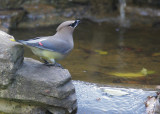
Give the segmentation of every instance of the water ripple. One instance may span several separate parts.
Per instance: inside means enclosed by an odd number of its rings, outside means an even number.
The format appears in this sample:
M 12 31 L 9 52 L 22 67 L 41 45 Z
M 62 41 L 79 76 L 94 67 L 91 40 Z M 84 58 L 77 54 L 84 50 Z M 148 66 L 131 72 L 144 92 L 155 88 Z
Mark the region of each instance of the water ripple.
M 100 86 L 98 86 L 95 84 L 90 83 L 86 82 L 78 81 L 73 81 L 74 84 L 76 89 L 76 92 L 78 100 L 78 110 L 77 114 L 117 114 L 144 114 L 145 112 L 145 107 L 144 103 L 147 97 L 148 96 L 155 95 L 155 91 L 145 91 L 141 89 L 134 89 L 130 88 L 128 89 L 124 88 L 106 87 L 107 88 L 115 90 L 121 90 L 126 92 L 130 94 L 122 96 L 109 96 L 101 91 Z

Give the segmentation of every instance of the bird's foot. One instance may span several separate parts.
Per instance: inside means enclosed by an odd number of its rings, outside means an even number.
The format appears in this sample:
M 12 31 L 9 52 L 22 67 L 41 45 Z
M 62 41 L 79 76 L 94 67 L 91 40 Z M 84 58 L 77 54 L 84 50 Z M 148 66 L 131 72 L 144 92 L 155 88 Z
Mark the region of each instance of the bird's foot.
M 45 65 L 51 67 L 52 66 L 59 67 L 63 69 L 64 69 L 61 64 L 57 63 L 51 64 L 53 63 L 46 63 L 48 64 L 44 63 Z
M 47 60 L 43 59 L 41 60 L 43 60 L 45 65 L 49 64 L 49 62 Z
M 55 63 L 54 66 L 59 67 L 63 69 L 64 69 L 61 64 L 57 63 Z
M 50 63 L 46 60 L 44 59 L 41 59 L 44 61 L 44 65 L 51 67 L 52 66 L 59 67 L 63 69 L 64 69 L 61 64 L 57 63 L 54 61 L 54 63 Z
M 49 66 L 54 66 L 55 64 L 50 63 L 46 60 L 43 59 L 44 63 L 44 65 L 48 66 L 51 67 Z
M 45 65 L 50 67 L 51 66 L 55 66 L 55 64 L 49 63 L 45 64 Z

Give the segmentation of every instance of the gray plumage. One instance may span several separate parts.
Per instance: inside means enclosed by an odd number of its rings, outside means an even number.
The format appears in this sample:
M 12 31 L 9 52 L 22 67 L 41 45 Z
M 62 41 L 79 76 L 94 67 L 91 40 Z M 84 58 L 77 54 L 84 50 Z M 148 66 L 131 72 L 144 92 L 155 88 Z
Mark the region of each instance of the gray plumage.
M 35 55 L 39 56 L 41 59 L 45 61 L 45 63 L 50 63 L 55 64 L 55 60 L 59 60 L 63 58 L 72 50 L 74 46 L 73 37 L 72 35 L 75 28 L 79 23 L 81 21 L 78 20 L 74 21 L 68 21 L 64 22 L 58 26 L 56 34 L 52 36 L 41 37 L 33 38 L 35 39 L 23 40 L 19 40 L 17 41 L 29 47 Z

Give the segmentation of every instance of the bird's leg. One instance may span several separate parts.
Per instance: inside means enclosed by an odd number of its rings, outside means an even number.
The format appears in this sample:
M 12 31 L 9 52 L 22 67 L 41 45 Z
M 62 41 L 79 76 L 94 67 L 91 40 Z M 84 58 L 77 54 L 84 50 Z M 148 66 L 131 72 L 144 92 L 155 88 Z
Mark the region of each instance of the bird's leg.
M 53 59 L 49 60 L 53 63 L 49 63 L 47 60 L 43 59 L 45 65 L 50 67 L 51 66 L 59 67 L 63 69 L 64 69 L 61 64 L 60 64 L 54 61 L 56 60 Z
M 47 60 L 43 59 L 44 60 L 44 64 L 47 66 L 54 66 L 55 63 L 49 63 Z
M 49 63 L 47 60 L 43 59 L 41 60 L 43 60 L 45 65 L 50 67 L 51 66 L 55 66 L 55 63 Z
M 47 64 L 44 65 L 51 67 L 49 66 L 55 66 L 55 64 L 49 63 Z
M 51 67 L 49 66 L 54 66 L 55 62 L 56 61 L 51 60 L 54 62 L 52 63 L 50 63 L 46 60 L 42 58 L 40 59 L 44 61 L 44 65 L 48 66 Z
M 50 59 L 50 63 L 51 62 L 50 64 L 49 62 L 45 65 L 50 66 L 55 66 L 55 60 L 54 59 Z
M 63 69 L 64 69 L 61 64 L 58 63 L 54 60 L 56 59 L 50 59 L 51 63 L 52 61 L 52 66 L 59 67 Z
M 41 60 L 43 60 L 45 65 L 49 64 L 49 62 L 47 60 L 43 59 Z
M 63 69 L 64 69 L 61 64 L 55 62 L 54 64 L 52 63 L 48 63 L 44 65 L 51 67 L 49 66 L 52 66 L 59 67 Z

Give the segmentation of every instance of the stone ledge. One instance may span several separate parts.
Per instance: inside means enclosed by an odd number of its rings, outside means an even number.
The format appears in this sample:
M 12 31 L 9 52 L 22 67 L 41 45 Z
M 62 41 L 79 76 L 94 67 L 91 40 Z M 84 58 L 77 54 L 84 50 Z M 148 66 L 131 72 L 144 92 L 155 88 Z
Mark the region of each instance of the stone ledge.
M 0 49 L 1 47 L 0 54 L 0 98 L 0 112 L 10 113 L 14 112 L 14 114 L 24 113 L 27 114 L 34 114 L 39 112 L 39 111 L 43 113 L 41 114 L 45 114 L 48 112 L 56 114 L 60 114 L 71 113 L 77 108 L 77 101 L 75 93 L 75 88 L 71 81 L 71 76 L 67 69 L 63 69 L 59 67 L 50 66 L 50 67 L 46 66 L 42 63 L 36 60 L 29 58 L 23 58 L 23 46 L 20 44 L 16 42 L 11 41 L 10 39 L 14 39 L 13 37 L 5 33 L 0 31 Z M 10 110 L 10 112 L 4 110 L 3 105 L 7 105 L 8 110 Z M 26 108 L 30 109 L 30 111 L 26 113 Z M 20 108 L 16 109 L 17 105 L 19 107 L 20 105 Z M 12 102 L 9 101 L 14 101 Z

